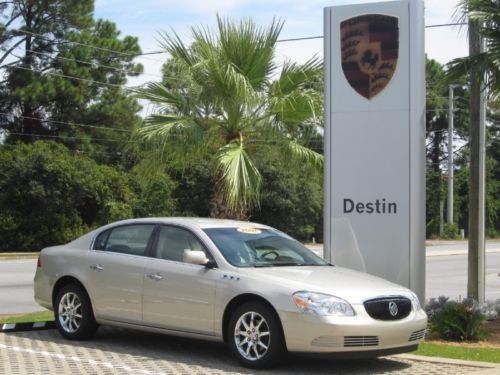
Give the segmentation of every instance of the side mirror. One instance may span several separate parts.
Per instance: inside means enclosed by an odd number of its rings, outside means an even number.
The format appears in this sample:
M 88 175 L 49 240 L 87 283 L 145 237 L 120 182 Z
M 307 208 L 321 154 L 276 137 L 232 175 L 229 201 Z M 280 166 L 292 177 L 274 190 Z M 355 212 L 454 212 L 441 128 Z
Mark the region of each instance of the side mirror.
M 184 252 L 183 256 L 183 260 L 186 264 L 187 263 L 206 266 L 208 268 L 214 268 L 215 265 L 213 261 L 211 261 L 208 259 L 203 251 L 185 249 Z

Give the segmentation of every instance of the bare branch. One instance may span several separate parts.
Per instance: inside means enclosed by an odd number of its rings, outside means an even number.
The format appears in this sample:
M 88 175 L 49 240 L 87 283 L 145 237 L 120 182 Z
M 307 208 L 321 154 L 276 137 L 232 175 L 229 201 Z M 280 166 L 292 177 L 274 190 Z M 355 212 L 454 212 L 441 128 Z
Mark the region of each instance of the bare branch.
M 4 63 L 3 62 L 14 49 L 26 40 L 26 36 L 22 38 L 8 49 L 3 55 L 0 59 L 0 64 Z

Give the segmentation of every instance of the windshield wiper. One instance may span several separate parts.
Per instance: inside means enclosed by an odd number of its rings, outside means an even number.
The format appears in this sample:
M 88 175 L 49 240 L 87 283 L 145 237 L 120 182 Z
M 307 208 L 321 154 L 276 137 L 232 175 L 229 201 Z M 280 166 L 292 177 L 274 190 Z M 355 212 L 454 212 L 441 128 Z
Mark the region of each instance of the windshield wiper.
M 275 265 L 271 263 L 256 263 L 252 265 L 254 266 L 252 267 L 272 267 Z

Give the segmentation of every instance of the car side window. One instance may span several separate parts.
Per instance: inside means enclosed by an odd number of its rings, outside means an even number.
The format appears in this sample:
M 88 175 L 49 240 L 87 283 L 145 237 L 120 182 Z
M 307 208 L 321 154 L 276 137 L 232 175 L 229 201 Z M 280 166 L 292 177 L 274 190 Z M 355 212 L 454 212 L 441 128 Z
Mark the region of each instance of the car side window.
M 93 249 L 96 250 L 104 250 L 110 231 L 111 230 L 106 230 L 98 235 L 95 240 L 93 245 Z
M 183 262 L 184 250 L 196 250 L 206 252 L 203 245 L 201 243 L 192 233 L 187 230 L 176 227 L 162 226 L 159 231 L 156 249 L 156 258 L 169 260 Z
M 129 225 L 113 228 L 105 244 L 104 251 L 113 252 L 135 255 L 146 255 L 147 244 L 154 228 L 154 224 L 144 224 L 140 225 Z

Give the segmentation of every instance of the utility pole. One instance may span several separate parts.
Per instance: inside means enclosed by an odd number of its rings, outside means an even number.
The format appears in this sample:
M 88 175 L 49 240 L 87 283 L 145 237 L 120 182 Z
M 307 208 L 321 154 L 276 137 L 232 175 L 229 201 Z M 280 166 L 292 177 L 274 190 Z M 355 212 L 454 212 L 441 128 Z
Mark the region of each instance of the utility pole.
M 483 304 L 485 296 L 485 199 L 485 104 L 483 79 L 480 67 L 476 64 L 471 64 L 470 69 L 470 166 L 469 189 L 469 230 L 468 253 L 468 276 L 467 295 Z M 469 17 L 469 56 L 473 57 L 484 51 L 484 46 L 480 31 L 481 24 Z
M 454 181 L 453 158 L 453 142 L 454 120 L 454 88 L 461 86 L 456 84 L 450 84 L 449 87 L 448 119 L 448 185 L 447 208 L 447 224 L 453 224 L 453 211 L 454 207 L 453 204 L 454 200 L 453 197 Z

